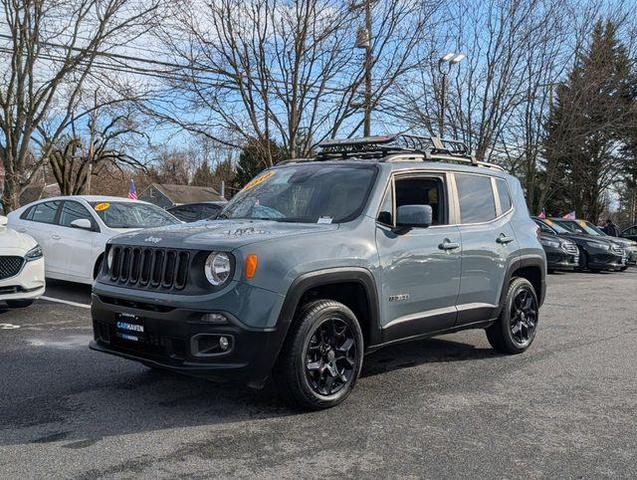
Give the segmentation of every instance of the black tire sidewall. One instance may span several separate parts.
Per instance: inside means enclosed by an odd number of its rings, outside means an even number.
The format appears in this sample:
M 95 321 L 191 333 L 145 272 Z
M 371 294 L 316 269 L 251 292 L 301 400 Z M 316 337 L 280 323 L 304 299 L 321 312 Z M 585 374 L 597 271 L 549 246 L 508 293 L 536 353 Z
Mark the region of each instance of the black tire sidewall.
M 529 342 L 524 345 L 520 345 L 513 337 L 510 325 L 512 304 L 521 289 L 527 289 L 532 295 L 534 299 L 536 307 L 539 306 L 537 295 L 533 286 L 527 279 L 518 277 L 513 279 L 510 284 L 498 324 L 498 332 L 501 337 L 503 346 L 508 353 L 516 354 L 521 353 L 528 349 L 532 344 L 536 336 L 539 319 L 539 307 L 537 311 L 538 316 L 536 320 L 536 325 L 533 330 L 533 334 Z
M 292 378 L 290 384 L 291 392 L 302 406 L 313 409 L 328 408 L 339 404 L 351 393 L 361 372 L 363 360 L 364 344 L 362 332 L 356 316 L 347 306 L 334 301 L 324 300 L 311 303 L 303 308 L 301 314 L 297 319 L 299 327 L 294 336 L 287 355 L 291 355 L 288 363 L 292 368 L 292 372 L 287 372 Z M 309 383 L 305 369 L 305 357 L 311 337 L 318 326 L 329 318 L 335 316 L 344 321 L 353 333 L 356 349 L 356 364 L 353 371 L 351 380 L 338 392 L 328 397 L 315 392 Z

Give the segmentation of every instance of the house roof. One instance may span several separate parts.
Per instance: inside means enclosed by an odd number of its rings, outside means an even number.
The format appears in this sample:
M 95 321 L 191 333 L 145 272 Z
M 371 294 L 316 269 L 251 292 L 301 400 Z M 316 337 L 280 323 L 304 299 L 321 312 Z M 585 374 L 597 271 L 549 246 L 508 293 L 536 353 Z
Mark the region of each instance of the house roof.
M 191 186 L 187 185 L 163 184 L 153 183 L 143 192 L 145 192 L 150 188 L 154 188 L 158 190 L 168 198 L 175 204 L 179 204 L 194 203 L 210 201 L 220 201 L 225 200 L 214 188 L 210 187 Z

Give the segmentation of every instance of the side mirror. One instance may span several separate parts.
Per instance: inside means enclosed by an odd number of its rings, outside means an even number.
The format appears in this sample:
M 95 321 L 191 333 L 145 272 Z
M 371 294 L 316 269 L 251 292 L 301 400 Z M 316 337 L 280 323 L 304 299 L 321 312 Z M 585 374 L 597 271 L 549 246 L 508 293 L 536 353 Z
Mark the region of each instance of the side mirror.
M 424 228 L 429 227 L 432 223 L 433 212 L 431 205 L 404 205 L 397 208 L 397 216 L 396 227 L 409 227 Z
M 7 225 L 8 221 L 7 217 L 0 215 L 0 226 L 2 226 Z
M 82 229 L 87 230 L 93 230 L 93 228 L 92 224 L 90 220 L 85 218 L 80 218 L 82 219 L 77 219 L 72 221 L 70 225 L 74 228 Z

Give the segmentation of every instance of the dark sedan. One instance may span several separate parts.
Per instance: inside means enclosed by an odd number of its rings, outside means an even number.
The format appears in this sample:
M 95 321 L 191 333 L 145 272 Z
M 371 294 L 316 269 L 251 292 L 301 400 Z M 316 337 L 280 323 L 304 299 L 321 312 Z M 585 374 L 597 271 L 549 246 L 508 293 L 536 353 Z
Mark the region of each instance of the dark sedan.
M 533 218 L 540 229 L 539 239 L 545 251 L 547 259 L 547 267 L 549 271 L 562 270 L 568 271 L 573 270 L 579 266 L 580 253 L 576 244 L 569 239 L 560 237 L 553 229 L 544 223 L 538 218 Z
M 179 219 L 187 223 L 203 220 L 215 219 L 227 202 L 223 201 L 213 201 L 209 202 L 205 202 L 185 204 L 180 205 L 169 208 L 167 211 Z
M 637 224 L 632 226 L 625 229 L 621 232 L 621 237 L 624 238 L 635 241 L 637 241 Z
M 637 262 L 637 242 L 631 240 L 618 237 L 609 236 L 598 227 L 593 224 L 592 223 L 582 219 L 570 220 L 562 219 L 560 220 L 555 220 L 557 224 L 577 234 L 584 234 L 610 241 L 622 247 L 626 255 L 626 266 L 621 270 L 625 270 L 630 265 L 635 265 Z
M 540 219 L 535 216 L 534 220 L 541 223 L 551 229 L 557 235 L 561 238 L 567 239 L 577 244 L 580 254 L 580 263 L 579 268 L 596 272 L 604 270 L 613 271 L 619 271 L 626 266 L 626 256 L 623 248 L 616 243 L 600 238 L 593 237 L 586 235 L 574 233 L 558 224 L 557 221 L 562 219 Z

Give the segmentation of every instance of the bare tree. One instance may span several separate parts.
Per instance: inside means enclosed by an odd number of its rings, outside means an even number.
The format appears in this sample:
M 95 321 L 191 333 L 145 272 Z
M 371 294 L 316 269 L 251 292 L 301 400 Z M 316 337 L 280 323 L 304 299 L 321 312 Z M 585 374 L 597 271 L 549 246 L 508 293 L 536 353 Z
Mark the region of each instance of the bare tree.
M 59 139 L 65 134 L 84 85 L 94 69 L 97 59 L 106 55 L 113 49 L 126 44 L 153 27 L 160 0 L 142 2 L 135 0 L 70 0 L 66 2 L 56 2 L 44 0 L 1 0 L 3 21 L 8 26 L 8 34 L 0 31 L 0 63 L 2 70 L 0 77 L 0 157 L 5 170 L 3 201 L 5 210 L 9 211 L 17 207 L 20 193 L 48 160 Z M 49 125 L 56 125 L 50 133 L 44 149 L 35 156 L 32 151 L 33 142 L 39 135 L 39 129 L 48 118 Z M 27 160 L 31 155 L 39 159 L 34 165 L 27 165 Z
M 135 112 L 131 106 L 120 108 L 108 108 L 104 107 L 92 109 L 88 116 L 84 129 L 73 117 L 70 122 L 70 132 L 61 137 L 52 148 L 46 147 L 49 152 L 49 165 L 62 195 L 76 195 L 90 192 L 92 177 L 98 177 L 106 167 L 125 168 L 144 168 L 144 163 L 128 153 L 133 137 L 147 138 L 146 134 L 141 130 L 135 117 Z M 44 133 L 45 142 L 49 141 Z
M 270 145 L 271 140 L 277 140 L 291 157 L 308 155 L 321 139 L 338 135 L 351 135 L 362 126 L 361 86 L 364 78 L 363 62 L 355 46 L 354 35 L 359 24 L 359 14 L 349 1 L 307 0 L 282 1 L 272 0 L 216 0 L 204 5 L 197 1 L 189 0 L 190 8 L 175 12 L 174 23 L 162 31 L 162 40 L 171 54 L 189 72 L 179 81 L 172 81 L 171 88 L 189 98 L 190 119 L 176 118 L 172 113 L 176 105 L 169 102 L 154 111 L 163 119 L 175 123 L 191 131 L 207 135 L 222 144 L 237 148 L 253 141 L 260 145 Z M 374 76 L 371 106 L 375 106 L 398 78 L 416 65 L 412 54 L 440 1 L 399 0 L 390 2 L 378 2 L 373 6 L 376 23 L 371 37 Z M 267 152 L 268 165 L 272 164 L 274 152 Z

